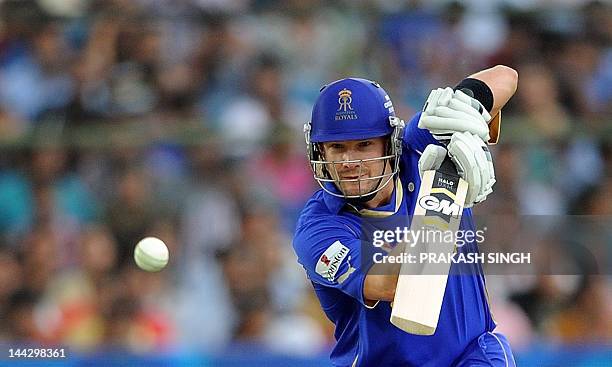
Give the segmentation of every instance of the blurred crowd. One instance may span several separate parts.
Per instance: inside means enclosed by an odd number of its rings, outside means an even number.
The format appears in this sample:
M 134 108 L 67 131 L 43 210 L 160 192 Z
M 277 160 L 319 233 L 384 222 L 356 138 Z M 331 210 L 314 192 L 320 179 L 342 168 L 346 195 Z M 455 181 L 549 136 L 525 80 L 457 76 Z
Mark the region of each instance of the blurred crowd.
M 72 0 L 0 0 L 0 340 L 6 342 L 57 343 L 87 351 L 99 348 L 126 348 L 135 352 L 181 346 L 213 351 L 229 346 L 254 343 L 284 353 L 307 355 L 325 352 L 333 341 L 332 325 L 326 321 L 291 248 L 291 236 L 299 211 L 315 188 L 305 157 L 302 127 L 322 84 L 351 74 L 377 80 L 388 90 L 400 116 L 406 119 L 420 109 L 431 88 L 454 85 L 470 73 L 501 63 L 519 71 L 519 91 L 503 111 L 502 144 L 493 149 L 497 178 L 494 196 L 476 208 L 476 214 L 584 215 L 612 219 L 612 8 L 608 1 L 525 2 L 521 1 L 450 1 L 318 0 Z M 610 275 L 574 276 L 490 277 L 495 315 L 519 350 L 538 339 L 572 343 L 608 343 L 612 342 Z M 133 246 L 144 236 L 158 236 L 170 246 L 170 268 L 154 275 L 137 269 L 132 260 Z M 603 248 L 612 246 L 609 225 Z

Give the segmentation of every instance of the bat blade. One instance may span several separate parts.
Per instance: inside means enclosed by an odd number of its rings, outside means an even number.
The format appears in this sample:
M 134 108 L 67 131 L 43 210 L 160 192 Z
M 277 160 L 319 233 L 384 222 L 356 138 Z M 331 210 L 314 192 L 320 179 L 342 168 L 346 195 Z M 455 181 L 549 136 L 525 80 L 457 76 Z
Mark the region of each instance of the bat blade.
M 439 263 L 425 262 L 424 266 L 416 274 L 414 264 L 402 264 L 397 284 L 390 321 L 395 326 L 409 333 L 419 335 L 434 335 L 437 326 L 444 296 L 451 263 Z M 426 171 L 423 176 L 411 225 L 411 231 L 452 231 L 456 233 L 459 228 L 460 222 L 468 187 L 467 182 L 460 178 L 452 161 L 447 157 L 439 170 Z M 432 236 L 434 240 L 420 241 L 414 246 L 420 246 L 419 250 L 428 254 L 438 255 L 453 254 L 455 250 L 455 241 L 448 241 L 446 236 Z

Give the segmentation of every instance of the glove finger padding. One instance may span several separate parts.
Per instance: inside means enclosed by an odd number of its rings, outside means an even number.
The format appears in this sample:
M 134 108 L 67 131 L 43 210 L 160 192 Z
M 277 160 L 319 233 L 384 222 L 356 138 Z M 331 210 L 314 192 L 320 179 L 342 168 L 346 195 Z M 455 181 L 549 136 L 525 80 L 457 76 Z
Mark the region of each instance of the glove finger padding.
M 484 111 L 484 107 L 481 107 L 478 101 L 474 100 L 474 104 L 476 104 L 476 107 L 468 102 L 467 103 L 457 98 L 454 98 L 449 101 L 448 107 L 454 110 L 460 111 L 465 113 L 469 115 L 474 119 L 482 122 L 488 126 L 487 121 L 488 123 L 487 116 L 490 118 L 488 112 Z M 478 108 L 483 108 L 483 110 L 479 110 Z
M 475 111 L 479 113 L 487 123 L 492 119 L 489 113 L 479 101 L 469 96 L 460 90 L 454 91 L 454 99 L 458 100 L 462 102 L 471 107 Z
M 490 117 L 479 102 L 460 91 L 454 91 L 450 88 L 440 89 L 439 87 L 431 92 L 425 105 L 418 123 L 419 128 L 429 130 L 437 140 L 449 140 L 448 135 L 457 132 L 469 132 L 477 135 L 485 141 L 489 141 L 489 130 L 488 121 Z
M 448 152 L 456 166 L 461 177 L 466 180 L 469 186 L 465 206 L 470 207 L 474 204 L 485 200 L 488 195 L 493 191 L 492 188 L 495 182 L 495 176 L 492 159 L 489 151 L 484 141 L 477 136 L 466 133 L 455 133 L 452 137 L 448 147 Z
M 494 168 L 492 158 L 489 150 L 485 143 L 481 140 L 481 147 L 486 157 L 488 165 L 489 178 L 484 187 L 481 191 L 481 194 L 477 197 L 475 202 L 479 202 L 484 201 L 489 194 L 493 192 L 492 186 L 496 183 Z
M 472 114 L 462 111 L 443 106 L 439 106 L 432 111 L 435 112 L 431 115 L 422 115 L 419 123 L 419 127 L 423 126 L 435 134 L 438 134 L 442 131 L 463 132 L 469 132 L 477 135 L 483 139 L 488 141 L 489 137 L 489 128 L 488 126 L 481 116 L 475 117 Z
M 423 152 L 418 162 L 418 166 L 420 177 L 422 178 L 425 171 L 430 170 L 437 170 L 442 164 L 447 154 L 447 151 L 444 147 L 432 144 L 429 144 Z
M 468 184 L 468 191 L 465 202 L 465 207 L 471 207 L 480 193 L 482 185 L 481 170 L 478 163 L 483 164 L 487 162 L 479 162 L 474 150 L 480 150 L 480 144 L 474 146 L 474 142 L 469 133 L 454 133 L 448 146 L 448 152 L 453 162 L 456 166 L 459 174 Z
M 490 171 L 489 162 L 486 155 L 484 150 L 482 149 L 483 141 L 476 137 L 471 136 L 474 146 L 477 146 L 478 148 L 474 150 L 476 162 L 480 171 L 481 183 L 481 188 L 479 192 L 474 201 L 475 203 L 484 200 L 488 194 L 487 191 L 490 187 L 489 188 L 489 183 L 491 179 L 491 175 Z

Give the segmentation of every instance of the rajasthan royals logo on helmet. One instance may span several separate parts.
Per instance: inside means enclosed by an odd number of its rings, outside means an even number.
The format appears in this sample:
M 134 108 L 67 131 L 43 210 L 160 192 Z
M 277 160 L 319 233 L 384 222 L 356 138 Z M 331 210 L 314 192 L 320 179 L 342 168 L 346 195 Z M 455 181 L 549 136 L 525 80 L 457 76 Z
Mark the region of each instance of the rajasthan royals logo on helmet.
M 340 106 L 337 111 L 341 111 L 347 112 L 347 110 L 353 110 L 352 106 L 351 105 L 352 101 L 352 97 L 351 96 L 352 92 L 345 88 L 338 93 L 339 97 L 338 101 Z
M 352 105 L 352 91 L 344 87 L 338 94 L 339 98 L 338 99 L 339 108 L 337 110 L 335 117 L 335 121 L 342 120 L 354 120 L 358 118 L 356 113 L 353 109 Z

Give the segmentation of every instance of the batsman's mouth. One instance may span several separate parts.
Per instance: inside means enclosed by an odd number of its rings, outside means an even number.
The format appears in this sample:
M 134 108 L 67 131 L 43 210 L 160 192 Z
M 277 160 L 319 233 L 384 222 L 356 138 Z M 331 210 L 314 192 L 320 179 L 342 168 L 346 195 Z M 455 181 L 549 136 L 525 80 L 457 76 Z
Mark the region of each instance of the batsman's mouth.
M 367 178 L 367 175 L 365 174 L 361 174 L 363 175 L 347 175 L 341 176 L 341 179 L 350 180 L 362 179 Z

